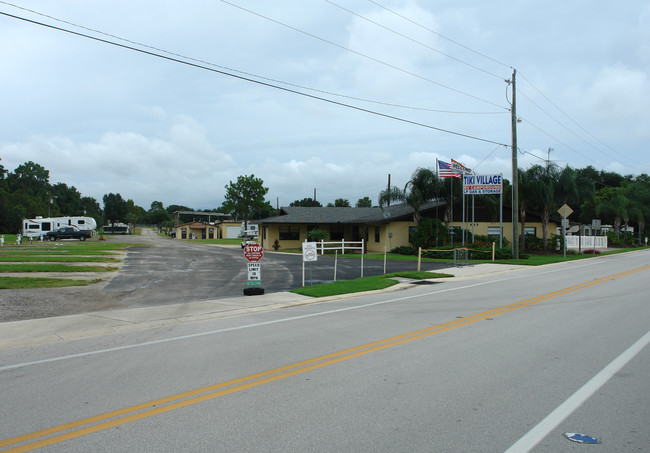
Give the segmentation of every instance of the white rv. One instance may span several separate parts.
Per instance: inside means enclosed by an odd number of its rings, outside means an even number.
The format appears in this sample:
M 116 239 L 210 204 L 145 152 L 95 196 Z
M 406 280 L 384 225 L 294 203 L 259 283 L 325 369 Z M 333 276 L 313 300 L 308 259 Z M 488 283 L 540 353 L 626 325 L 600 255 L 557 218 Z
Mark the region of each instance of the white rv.
M 97 225 L 96 221 L 92 217 L 77 216 L 46 218 L 38 216 L 33 219 L 23 219 L 22 224 L 22 236 L 28 238 L 36 238 L 45 235 L 48 231 L 53 231 L 61 227 L 71 225 L 76 227 L 80 230 L 88 231 L 92 231 L 96 229 Z
M 259 236 L 259 229 L 257 224 L 249 223 L 248 224 L 248 229 L 245 228 L 246 224 L 245 222 L 242 222 L 240 232 L 238 236 L 240 238 L 255 238 Z

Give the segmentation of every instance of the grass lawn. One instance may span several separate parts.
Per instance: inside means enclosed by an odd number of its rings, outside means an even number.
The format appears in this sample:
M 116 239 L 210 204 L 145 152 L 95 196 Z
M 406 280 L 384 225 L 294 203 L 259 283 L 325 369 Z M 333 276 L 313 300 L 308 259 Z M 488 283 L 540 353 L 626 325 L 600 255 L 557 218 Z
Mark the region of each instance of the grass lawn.
M 78 280 L 49 278 L 30 278 L 0 277 L 0 289 L 25 289 L 48 288 L 66 287 L 75 286 L 85 286 L 102 281 L 98 279 L 90 280 Z
M 93 263 L 120 263 L 123 253 L 116 256 L 116 252 L 121 252 L 129 247 L 140 246 L 140 244 L 120 243 L 109 242 L 93 239 L 88 241 L 35 242 L 31 244 L 25 241 L 19 246 L 15 244 L 5 242 L 5 247 L 0 248 L 0 289 L 50 288 L 72 286 L 84 286 L 99 282 L 102 279 L 81 280 L 64 277 L 72 272 L 112 272 L 119 269 L 115 266 L 98 266 Z M 62 278 L 11 277 L 11 273 L 41 273 L 44 272 L 60 274 Z M 72 266 L 71 263 L 80 263 Z
M 0 273 L 37 272 L 110 272 L 118 270 L 118 267 L 108 266 L 75 266 L 60 264 L 0 264 Z
M 121 261 L 120 259 L 108 256 L 70 256 L 66 255 L 54 256 L 49 255 L 45 256 L 31 255 L 27 256 L 21 255 L 12 255 L 14 254 L 5 256 L 0 255 L 0 262 L 95 262 L 116 263 Z
M 423 279 L 452 277 L 452 275 L 427 272 L 399 272 L 382 276 L 366 277 L 353 280 L 332 282 L 291 290 L 291 292 L 312 297 L 320 297 L 384 289 L 400 282 L 390 277 L 401 277 L 415 279 Z

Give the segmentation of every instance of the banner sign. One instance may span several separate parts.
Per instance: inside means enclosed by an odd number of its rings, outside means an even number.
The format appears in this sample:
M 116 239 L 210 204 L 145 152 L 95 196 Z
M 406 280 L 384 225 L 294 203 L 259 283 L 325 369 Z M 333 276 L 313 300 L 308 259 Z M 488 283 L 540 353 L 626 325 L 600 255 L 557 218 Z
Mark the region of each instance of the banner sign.
M 453 159 L 451 159 L 451 165 L 452 169 L 459 172 L 463 174 L 474 174 L 472 170 L 469 168 L 458 162 Z
M 463 176 L 463 194 L 502 194 L 502 175 L 498 174 L 494 175 L 466 175 Z

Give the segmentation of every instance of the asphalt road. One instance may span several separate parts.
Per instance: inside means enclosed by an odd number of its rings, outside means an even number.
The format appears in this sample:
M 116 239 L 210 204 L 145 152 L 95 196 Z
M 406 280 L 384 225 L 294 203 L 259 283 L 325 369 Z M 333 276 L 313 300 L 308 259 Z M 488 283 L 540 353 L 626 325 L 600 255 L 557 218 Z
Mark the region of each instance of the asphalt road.
M 305 451 L 396 452 L 562 452 L 586 449 L 611 452 L 647 451 L 650 444 L 650 306 L 647 302 L 647 281 L 650 276 L 650 252 L 642 251 L 471 279 L 447 281 L 439 284 L 253 314 L 27 348 L 0 351 L 0 445 L 51 452 L 215 451 L 250 452 Z M 600 439 L 600 446 L 576 445 L 564 433 L 581 433 Z
M 120 271 L 106 283 L 95 284 L 85 287 L 74 287 L 46 289 L 0 290 L 0 322 L 4 322 L 69 315 L 116 309 L 144 307 L 243 296 L 247 278 L 247 261 L 244 257 L 242 247 L 205 244 L 159 237 L 151 229 L 144 229 L 141 236 L 111 237 L 112 241 L 140 243 L 148 247 L 129 247 Z M 261 261 L 262 286 L 266 293 L 282 292 L 302 286 L 302 258 L 300 254 L 266 251 Z M 319 257 L 318 262 L 306 264 L 306 285 L 334 280 L 334 257 Z M 338 258 L 336 279 L 343 280 L 361 277 L 361 260 L 353 258 Z M 365 259 L 364 264 L 364 276 L 380 275 L 384 273 L 384 261 Z M 417 266 L 415 262 L 387 261 L 386 272 L 395 272 L 405 270 L 416 270 Z M 422 270 L 433 270 L 446 267 L 438 263 L 423 263 Z M 106 274 L 101 273 L 96 278 L 106 278 Z
M 153 235 L 150 230 L 145 230 L 142 237 L 132 237 L 136 240 L 153 246 L 130 248 L 121 270 L 103 290 L 104 296 L 113 296 L 115 307 L 138 307 L 190 301 L 241 296 L 247 280 L 247 262 L 240 247 L 199 244 L 189 241 L 171 240 Z M 266 292 L 288 291 L 302 286 L 302 258 L 301 254 L 266 251 L 261 261 L 262 286 Z M 305 263 L 305 285 L 334 281 L 335 259 L 336 261 L 336 280 L 347 280 L 361 277 L 361 260 L 357 258 L 337 258 L 320 255 L 317 262 Z M 384 261 L 364 259 L 363 264 L 363 276 L 384 275 Z M 386 273 L 417 269 L 417 264 L 412 261 L 387 261 Z M 423 263 L 422 270 L 441 269 L 449 265 L 439 263 Z

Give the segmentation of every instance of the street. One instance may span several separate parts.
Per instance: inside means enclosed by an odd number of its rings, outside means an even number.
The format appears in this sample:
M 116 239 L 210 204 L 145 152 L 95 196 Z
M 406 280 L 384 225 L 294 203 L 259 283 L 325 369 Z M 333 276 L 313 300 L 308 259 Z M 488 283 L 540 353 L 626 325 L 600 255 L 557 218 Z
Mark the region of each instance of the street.
M 650 347 L 650 313 L 646 283 L 650 273 L 650 253 L 641 251 L 488 276 L 453 280 L 403 291 L 360 296 L 247 315 L 177 324 L 159 328 L 0 351 L 1 418 L 0 446 L 11 451 L 56 451 L 77 452 L 190 451 L 439 452 L 568 451 L 579 445 L 565 438 L 564 433 L 582 433 L 600 439 L 599 451 L 646 451 L 650 440 Z

